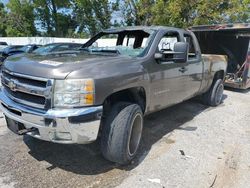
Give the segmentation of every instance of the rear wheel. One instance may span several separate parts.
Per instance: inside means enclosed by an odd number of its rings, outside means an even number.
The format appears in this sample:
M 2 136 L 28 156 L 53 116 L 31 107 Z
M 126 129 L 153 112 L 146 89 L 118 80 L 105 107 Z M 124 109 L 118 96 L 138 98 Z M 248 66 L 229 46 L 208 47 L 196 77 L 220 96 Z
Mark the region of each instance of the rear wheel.
M 212 106 L 219 106 L 217 105 L 221 104 L 223 96 L 224 89 L 223 80 L 221 79 L 217 79 L 212 85 L 210 89 L 204 94 L 203 95 L 203 100 L 205 104 Z
M 109 160 L 121 164 L 126 164 L 130 162 L 135 156 L 137 152 L 141 138 L 142 131 L 143 125 L 143 114 L 141 109 L 139 105 L 135 104 L 120 102 L 113 107 L 106 120 L 103 127 L 101 138 L 101 149 L 104 157 Z

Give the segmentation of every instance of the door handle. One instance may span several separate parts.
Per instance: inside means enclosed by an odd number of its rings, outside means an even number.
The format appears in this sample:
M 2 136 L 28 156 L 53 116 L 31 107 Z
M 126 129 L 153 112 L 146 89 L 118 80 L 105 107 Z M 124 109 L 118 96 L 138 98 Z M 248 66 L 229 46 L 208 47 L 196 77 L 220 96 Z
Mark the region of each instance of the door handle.
M 188 69 L 185 67 L 183 67 L 178 70 L 183 73 L 187 71 Z

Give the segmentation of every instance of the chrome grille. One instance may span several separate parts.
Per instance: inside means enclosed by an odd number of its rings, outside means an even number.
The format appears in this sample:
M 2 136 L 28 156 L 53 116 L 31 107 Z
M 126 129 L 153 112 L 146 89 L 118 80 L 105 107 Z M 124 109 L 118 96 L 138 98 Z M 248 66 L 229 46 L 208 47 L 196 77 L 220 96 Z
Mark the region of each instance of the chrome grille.
M 1 79 L 5 94 L 10 98 L 16 102 L 29 106 L 39 108 L 50 108 L 51 106 L 51 96 L 53 84 L 53 80 L 49 79 L 42 78 L 25 75 L 17 73 L 14 73 L 3 69 Z

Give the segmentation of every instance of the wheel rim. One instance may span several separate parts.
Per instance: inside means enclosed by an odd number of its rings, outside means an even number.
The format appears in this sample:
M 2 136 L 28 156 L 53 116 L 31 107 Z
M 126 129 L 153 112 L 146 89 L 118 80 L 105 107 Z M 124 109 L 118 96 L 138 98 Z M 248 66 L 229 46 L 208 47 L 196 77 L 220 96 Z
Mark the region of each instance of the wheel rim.
M 224 87 L 223 84 L 220 84 L 218 88 L 217 89 L 216 96 L 215 100 L 216 104 L 220 104 L 222 100 Z
M 138 148 L 140 142 L 142 130 L 143 119 L 141 114 L 137 113 L 134 117 L 132 123 L 132 125 L 130 133 L 128 148 L 128 152 L 130 156 L 133 156 L 136 152 Z

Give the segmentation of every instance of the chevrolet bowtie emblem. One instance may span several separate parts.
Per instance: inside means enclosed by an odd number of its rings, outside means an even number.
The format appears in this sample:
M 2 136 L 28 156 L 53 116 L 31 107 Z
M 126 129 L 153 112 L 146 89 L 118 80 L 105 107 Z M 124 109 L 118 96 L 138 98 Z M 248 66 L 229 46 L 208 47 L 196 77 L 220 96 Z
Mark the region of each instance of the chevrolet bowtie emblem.
M 16 87 L 15 81 L 14 80 L 10 80 L 8 84 L 10 90 L 15 91 Z

